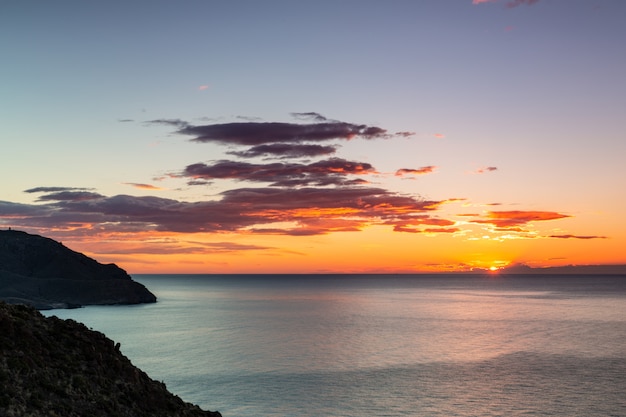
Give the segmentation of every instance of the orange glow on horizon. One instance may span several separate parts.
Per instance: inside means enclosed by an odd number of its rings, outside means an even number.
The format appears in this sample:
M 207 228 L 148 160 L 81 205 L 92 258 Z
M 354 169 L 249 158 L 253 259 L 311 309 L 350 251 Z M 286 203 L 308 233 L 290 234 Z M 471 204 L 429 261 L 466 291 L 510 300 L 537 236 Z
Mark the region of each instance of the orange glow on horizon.
M 118 224 L 81 224 L 31 232 L 53 238 L 73 250 L 85 253 L 102 263 L 115 263 L 131 273 L 393 273 L 498 272 L 512 265 L 527 265 L 534 268 L 573 265 L 626 264 L 622 248 L 626 245 L 626 236 L 608 234 L 611 223 L 600 229 L 597 222 L 579 223 L 575 234 L 569 233 L 573 228 L 566 223 L 575 221 L 573 217 L 558 221 L 560 229 L 546 221 L 526 226 L 519 232 L 509 229 L 500 231 L 487 225 L 461 221 L 448 228 L 452 217 L 440 212 L 436 218 L 423 213 L 398 218 L 397 223 L 370 225 L 371 217 L 360 219 L 357 208 L 311 208 L 294 210 L 287 214 L 288 222 L 281 222 L 281 211 L 268 209 L 263 214 L 274 217 L 275 222 L 266 224 L 267 229 L 251 227 L 240 231 L 219 233 L 186 233 L 165 231 L 124 229 Z M 515 213 L 512 217 L 529 219 L 535 215 Z M 589 231 L 609 237 L 594 240 Z M 300 224 L 292 219 L 299 217 L 307 220 Z M 541 214 L 536 217 L 552 217 Z
M 358 214 L 362 211 L 361 209 L 344 207 L 330 208 L 320 208 L 312 207 L 310 208 L 302 208 L 286 210 L 281 210 L 269 209 L 256 212 L 255 215 L 266 218 L 275 219 L 290 218 L 288 219 L 299 218 L 320 218 L 338 216 L 346 216 Z

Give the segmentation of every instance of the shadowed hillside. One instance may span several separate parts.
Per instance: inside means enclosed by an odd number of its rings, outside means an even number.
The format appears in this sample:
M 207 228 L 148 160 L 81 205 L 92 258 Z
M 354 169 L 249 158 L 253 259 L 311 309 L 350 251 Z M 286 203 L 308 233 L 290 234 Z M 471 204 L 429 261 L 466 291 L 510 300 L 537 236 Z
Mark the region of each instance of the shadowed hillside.
M 164 384 L 151 379 L 119 352 L 119 347 L 101 333 L 87 329 L 84 325 L 71 320 L 64 320 L 54 317 L 46 318 L 33 308 L 0 302 L 0 415 L 8 417 L 18 416 L 109 417 L 117 416 L 122 417 L 171 417 L 222 416 L 217 412 L 204 411 L 168 392 Z
M 157 298 L 141 284 L 132 280 L 126 272 L 114 264 L 102 264 L 93 259 L 74 251 L 51 239 L 14 230 L 0 230 L 0 299 L 10 303 L 31 305 L 39 309 L 59 308 L 101 304 L 134 304 L 155 302 Z

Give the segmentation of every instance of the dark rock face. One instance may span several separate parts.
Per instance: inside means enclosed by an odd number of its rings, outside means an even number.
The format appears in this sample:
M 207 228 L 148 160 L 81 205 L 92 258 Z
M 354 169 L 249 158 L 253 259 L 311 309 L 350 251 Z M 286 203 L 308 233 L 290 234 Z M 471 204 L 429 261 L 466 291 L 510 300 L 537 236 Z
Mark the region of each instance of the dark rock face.
M 205 416 L 222 417 L 219 412 L 204 411 L 168 392 L 164 384 L 151 379 L 118 351 L 119 346 L 99 332 L 91 331 L 83 325 L 72 320 L 62 320 L 55 317 L 46 318 L 33 308 L 21 305 L 9 305 L 0 301 L 0 415 L 8 417 L 21 416 L 107 417 L 111 416 L 130 417 L 188 417 Z
M 14 230 L 0 230 L 0 299 L 10 303 L 31 305 L 39 309 L 76 307 L 82 305 L 129 304 L 150 303 L 156 301 L 156 297 L 141 284 L 133 280 L 125 271 L 114 264 L 102 264 L 93 259 L 74 251 L 51 239 Z

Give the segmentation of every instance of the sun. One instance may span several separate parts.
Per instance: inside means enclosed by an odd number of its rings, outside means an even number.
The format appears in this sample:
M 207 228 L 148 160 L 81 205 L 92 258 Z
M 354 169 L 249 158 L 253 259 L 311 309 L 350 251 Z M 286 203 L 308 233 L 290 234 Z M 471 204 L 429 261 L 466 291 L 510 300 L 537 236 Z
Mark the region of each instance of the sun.
M 501 266 L 491 265 L 487 270 L 487 271 L 489 275 L 499 275 L 500 271 L 504 268 Z

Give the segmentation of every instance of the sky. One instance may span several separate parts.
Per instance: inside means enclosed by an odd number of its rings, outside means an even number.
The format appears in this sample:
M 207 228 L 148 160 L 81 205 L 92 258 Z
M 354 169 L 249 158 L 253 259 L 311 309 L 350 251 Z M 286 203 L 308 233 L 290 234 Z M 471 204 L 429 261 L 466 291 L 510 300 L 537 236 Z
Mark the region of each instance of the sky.
M 114 262 L 131 273 L 409 273 L 495 269 L 520 264 L 536 267 L 599 264 L 626 264 L 626 47 L 626 1 L 614 0 L 237 1 L 56 1 L 6 0 L 0 3 L 0 176 L 0 228 L 12 228 L 50 237 L 103 263 Z

